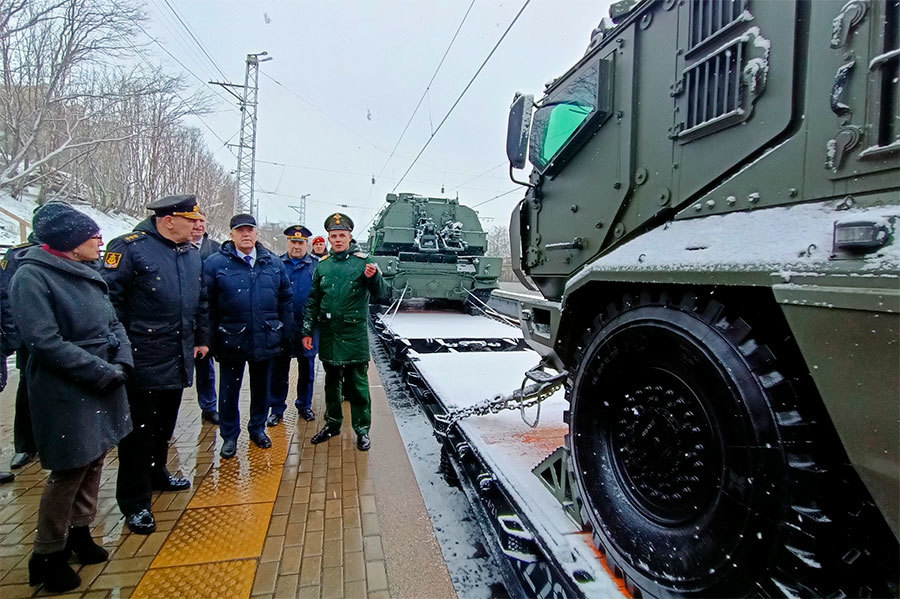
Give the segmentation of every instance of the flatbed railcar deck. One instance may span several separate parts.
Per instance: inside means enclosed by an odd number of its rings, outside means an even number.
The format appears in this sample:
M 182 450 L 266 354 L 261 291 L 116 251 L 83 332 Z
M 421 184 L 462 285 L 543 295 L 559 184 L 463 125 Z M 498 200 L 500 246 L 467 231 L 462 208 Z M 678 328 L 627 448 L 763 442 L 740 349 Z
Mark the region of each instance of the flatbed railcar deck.
M 532 429 L 518 411 L 506 410 L 465 419 L 436 435 L 443 445 L 445 465 L 450 467 L 480 514 L 485 534 L 517 574 L 527 597 L 622 597 L 622 589 L 591 542 L 590 533 L 566 511 L 552 489 L 531 471 L 557 457 L 568 429 L 562 418 L 567 405 L 561 390 L 542 402 L 539 423 Z M 372 324 L 395 366 L 399 367 L 412 394 L 416 397 L 437 429 L 441 429 L 438 417 L 519 388 L 525 372 L 536 365 L 540 356 L 524 346 L 520 329 L 490 318 L 451 312 L 402 311 L 374 315 Z M 564 487 L 567 472 L 547 476 Z M 537 412 L 533 407 L 524 416 L 533 422 Z

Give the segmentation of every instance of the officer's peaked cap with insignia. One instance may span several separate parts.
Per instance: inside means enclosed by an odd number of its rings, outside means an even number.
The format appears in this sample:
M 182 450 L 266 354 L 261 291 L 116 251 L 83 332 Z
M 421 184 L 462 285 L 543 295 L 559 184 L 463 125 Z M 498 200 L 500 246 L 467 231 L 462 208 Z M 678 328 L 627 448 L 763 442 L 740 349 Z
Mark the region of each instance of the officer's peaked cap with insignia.
M 157 217 L 171 216 L 179 216 L 193 220 L 199 220 L 205 218 L 199 211 L 199 207 L 195 195 L 177 195 L 163 198 L 152 203 L 147 206 Z
M 300 225 L 293 225 L 285 229 L 283 233 L 287 236 L 288 240 L 297 241 L 307 241 L 312 234 L 312 233 L 307 227 Z
M 325 222 L 324 227 L 326 231 L 341 230 L 353 231 L 354 224 L 350 217 L 341 213 L 335 213 L 328 217 Z
M 255 228 L 257 227 L 257 223 L 255 219 L 252 215 L 243 213 L 245 214 L 237 214 L 232 217 L 229 224 L 231 230 L 244 226 L 251 226 Z

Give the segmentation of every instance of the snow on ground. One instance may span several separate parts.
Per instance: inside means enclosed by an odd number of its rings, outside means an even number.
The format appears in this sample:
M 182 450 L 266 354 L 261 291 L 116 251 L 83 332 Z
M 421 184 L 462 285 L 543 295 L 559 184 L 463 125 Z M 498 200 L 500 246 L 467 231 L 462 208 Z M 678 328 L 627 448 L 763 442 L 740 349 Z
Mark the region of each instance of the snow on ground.
M 803 271 L 829 261 L 832 249 L 834 223 L 858 220 L 885 222 L 900 215 L 900 206 L 838 209 L 835 202 L 827 202 L 745 211 L 670 222 L 627 243 L 598 260 L 573 278 L 568 285 L 572 286 L 592 271 L 639 270 L 672 270 L 685 268 L 695 270 L 731 269 L 744 271 L 769 269 L 778 272 L 788 269 Z M 900 270 L 900 241 L 896 241 L 865 257 L 864 270 Z
M 476 339 L 523 338 L 521 330 L 486 317 L 450 312 L 425 312 L 412 311 L 378 315 L 380 319 L 387 324 L 389 329 L 402 338 L 413 339 Z
M 109 240 L 132 231 L 139 219 L 129 216 L 115 213 L 105 214 L 88 205 L 82 204 L 72 204 L 75 208 L 91 217 L 98 225 L 105 241 Z M 5 192 L 0 192 L 0 207 L 31 223 L 36 204 L 36 194 L 27 190 L 19 199 L 15 199 Z M 9 246 L 21 243 L 19 222 L 0 211 L 0 245 Z M 32 231 L 29 225 L 28 232 Z

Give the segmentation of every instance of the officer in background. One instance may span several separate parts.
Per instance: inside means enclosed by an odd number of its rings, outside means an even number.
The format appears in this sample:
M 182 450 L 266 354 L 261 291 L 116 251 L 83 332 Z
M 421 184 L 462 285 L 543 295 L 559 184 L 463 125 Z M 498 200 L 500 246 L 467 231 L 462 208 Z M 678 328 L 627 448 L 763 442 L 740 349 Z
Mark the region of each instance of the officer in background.
M 166 466 L 169 441 L 174 431 L 183 391 L 192 384 L 195 357 L 207 355 L 209 329 L 206 293 L 202 283 L 200 254 L 190 244 L 194 222 L 201 217 L 194 195 L 178 195 L 164 198 L 147 206 L 154 214 L 136 226 L 133 233 L 117 238 L 109 243 L 102 270 L 112 302 L 132 344 L 135 372 L 128 378 L 127 391 L 133 422 L 133 431 L 120 442 L 118 456 L 117 501 L 130 529 L 138 534 L 151 534 L 155 529 L 155 519 L 150 510 L 152 491 L 180 491 L 191 487 L 188 479 L 171 475 Z
M 240 432 L 239 397 L 244 369 L 248 365 L 250 380 L 250 414 L 248 429 L 250 440 L 261 449 L 271 448 L 271 441 L 265 431 L 272 358 L 281 353 L 284 333 L 292 329 L 293 312 L 291 286 L 279 257 L 258 243 L 256 221 L 251 214 L 237 214 L 231 218 L 231 240 L 224 243 L 218 253 L 210 256 L 203 265 L 204 280 L 209 293 L 214 355 L 219 363 L 220 384 L 219 391 L 220 434 L 224 440 L 219 454 L 226 460 L 236 455 L 236 442 Z
M 317 335 L 314 339 L 314 346 L 310 351 L 303 348 L 300 333 L 305 306 L 311 289 L 313 274 L 318 261 L 308 253 L 311 230 L 301 225 L 295 225 L 285 229 L 284 234 L 287 238 L 287 252 L 280 256 L 293 291 L 293 311 L 295 327 L 286 333 L 283 353 L 274 358 L 271 376 L 268 426 L 275 426 L 283 420 L 288 392 L 290 364 L 292 358 L 297 358 L 298 366 L 297 393 L 295 404 L 300 416 L 309 422 L 316 418 L 311 408 L 314 384 Z
M 9 353 L 16 352 L 16 365 L 20 372 L 15 401 L 14 426 L 14 444 L 15 452 L 10 463 L 10 469 L 19 469 L 33 461 L 36 456 L 37 450 L 32 427 L 27 384 L 24 372 L 28 359 L 29 352 L 19 338 L 17 329 L 12 317 L 8 291 L 10 282 L 19 265 L 19 260 L 28 249 L 41 244 L 32 231 L 25 243 L 14 246 L 7 251 L 0 265 L 0 311 L 2 311 L 3 361 Z
M 328 254 L 325 238 L 321 236 L 317 236 L 312 239 L 312 249 L 311 253 L 316 259 L 320 259 Z
M 366 252 L 362 252 L 352 238 L 353 222 L 348 216 L 337 212 L 326 219 L 325 224 L 331 249 L 328 255 L 320 259 L 315 271 L 302 329 L 304 349 L 313 350 L 313 332 L 319 331 L 319 350 L 325 373 L 325 389 L 326 405 L 325 426 L 311 439 L 311 443 L 320 443 L 340 434 L 343 417 L 341 403 L 343 395 L 350 402 L 352 425 L 357 435 L 357 447 L 364 451 L 370 448 L 369 432 L 371 420 L 367 370 L 370 357 L 367 330 L 368 306 L 371 297 L 380 297 L 384 292 L 384 282 L 380 271 Z
M 201 409 L 201 419 L 218 426 L 219 418 L 215 385 L 215 369 L 212 355 L 195 358 L 196 374 L 196 386 L 198 403 Z M 191 244 L 199 250 L 202 261 L 220 250 L 221 244 L 210 238 L 207 232 L 206 221 L 206 214 L 201 207 L 198 212 L 202 218 L 193 221 L 192 238 Z

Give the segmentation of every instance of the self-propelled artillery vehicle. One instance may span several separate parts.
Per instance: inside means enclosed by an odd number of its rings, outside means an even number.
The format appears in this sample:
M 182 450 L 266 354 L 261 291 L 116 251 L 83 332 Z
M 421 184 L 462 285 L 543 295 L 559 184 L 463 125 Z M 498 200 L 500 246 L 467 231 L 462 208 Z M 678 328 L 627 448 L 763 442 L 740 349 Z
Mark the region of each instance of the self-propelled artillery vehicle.
M 567 465 L 574 483 L 574 500 L 599 549 L 635 596 L 898 596 L 900 353 L 900 242 L 896 239 L 900 206 L 900 4 L 895 0 L 634 0 L 616 3 L 595 32 L 585 56 L 548 86 L 540 99 L 518 94 L 510 110 L 507 150 L 513 168 L 531 167 L 524 196 L 511 217 L 513 263 L 524 283 L 535 283 L 545 299 L 521 305 L 522 329 L 531 346 L 567 376 Z
M 402 299 L 434 299 L 467 302 L 473 296 L 484 302 L 492 290 L 497 288 L 502 265 L 502 258 L 484 256 L 487 249 L 487 237 L 474 210 L 460 204 L 457 199 L 431 198 L 408 193 L 386 195 L 386 204 L 374 221 L 369 234 L 371 252 L 390 288 L 390 296 L 381 299 L 391 302 Z

